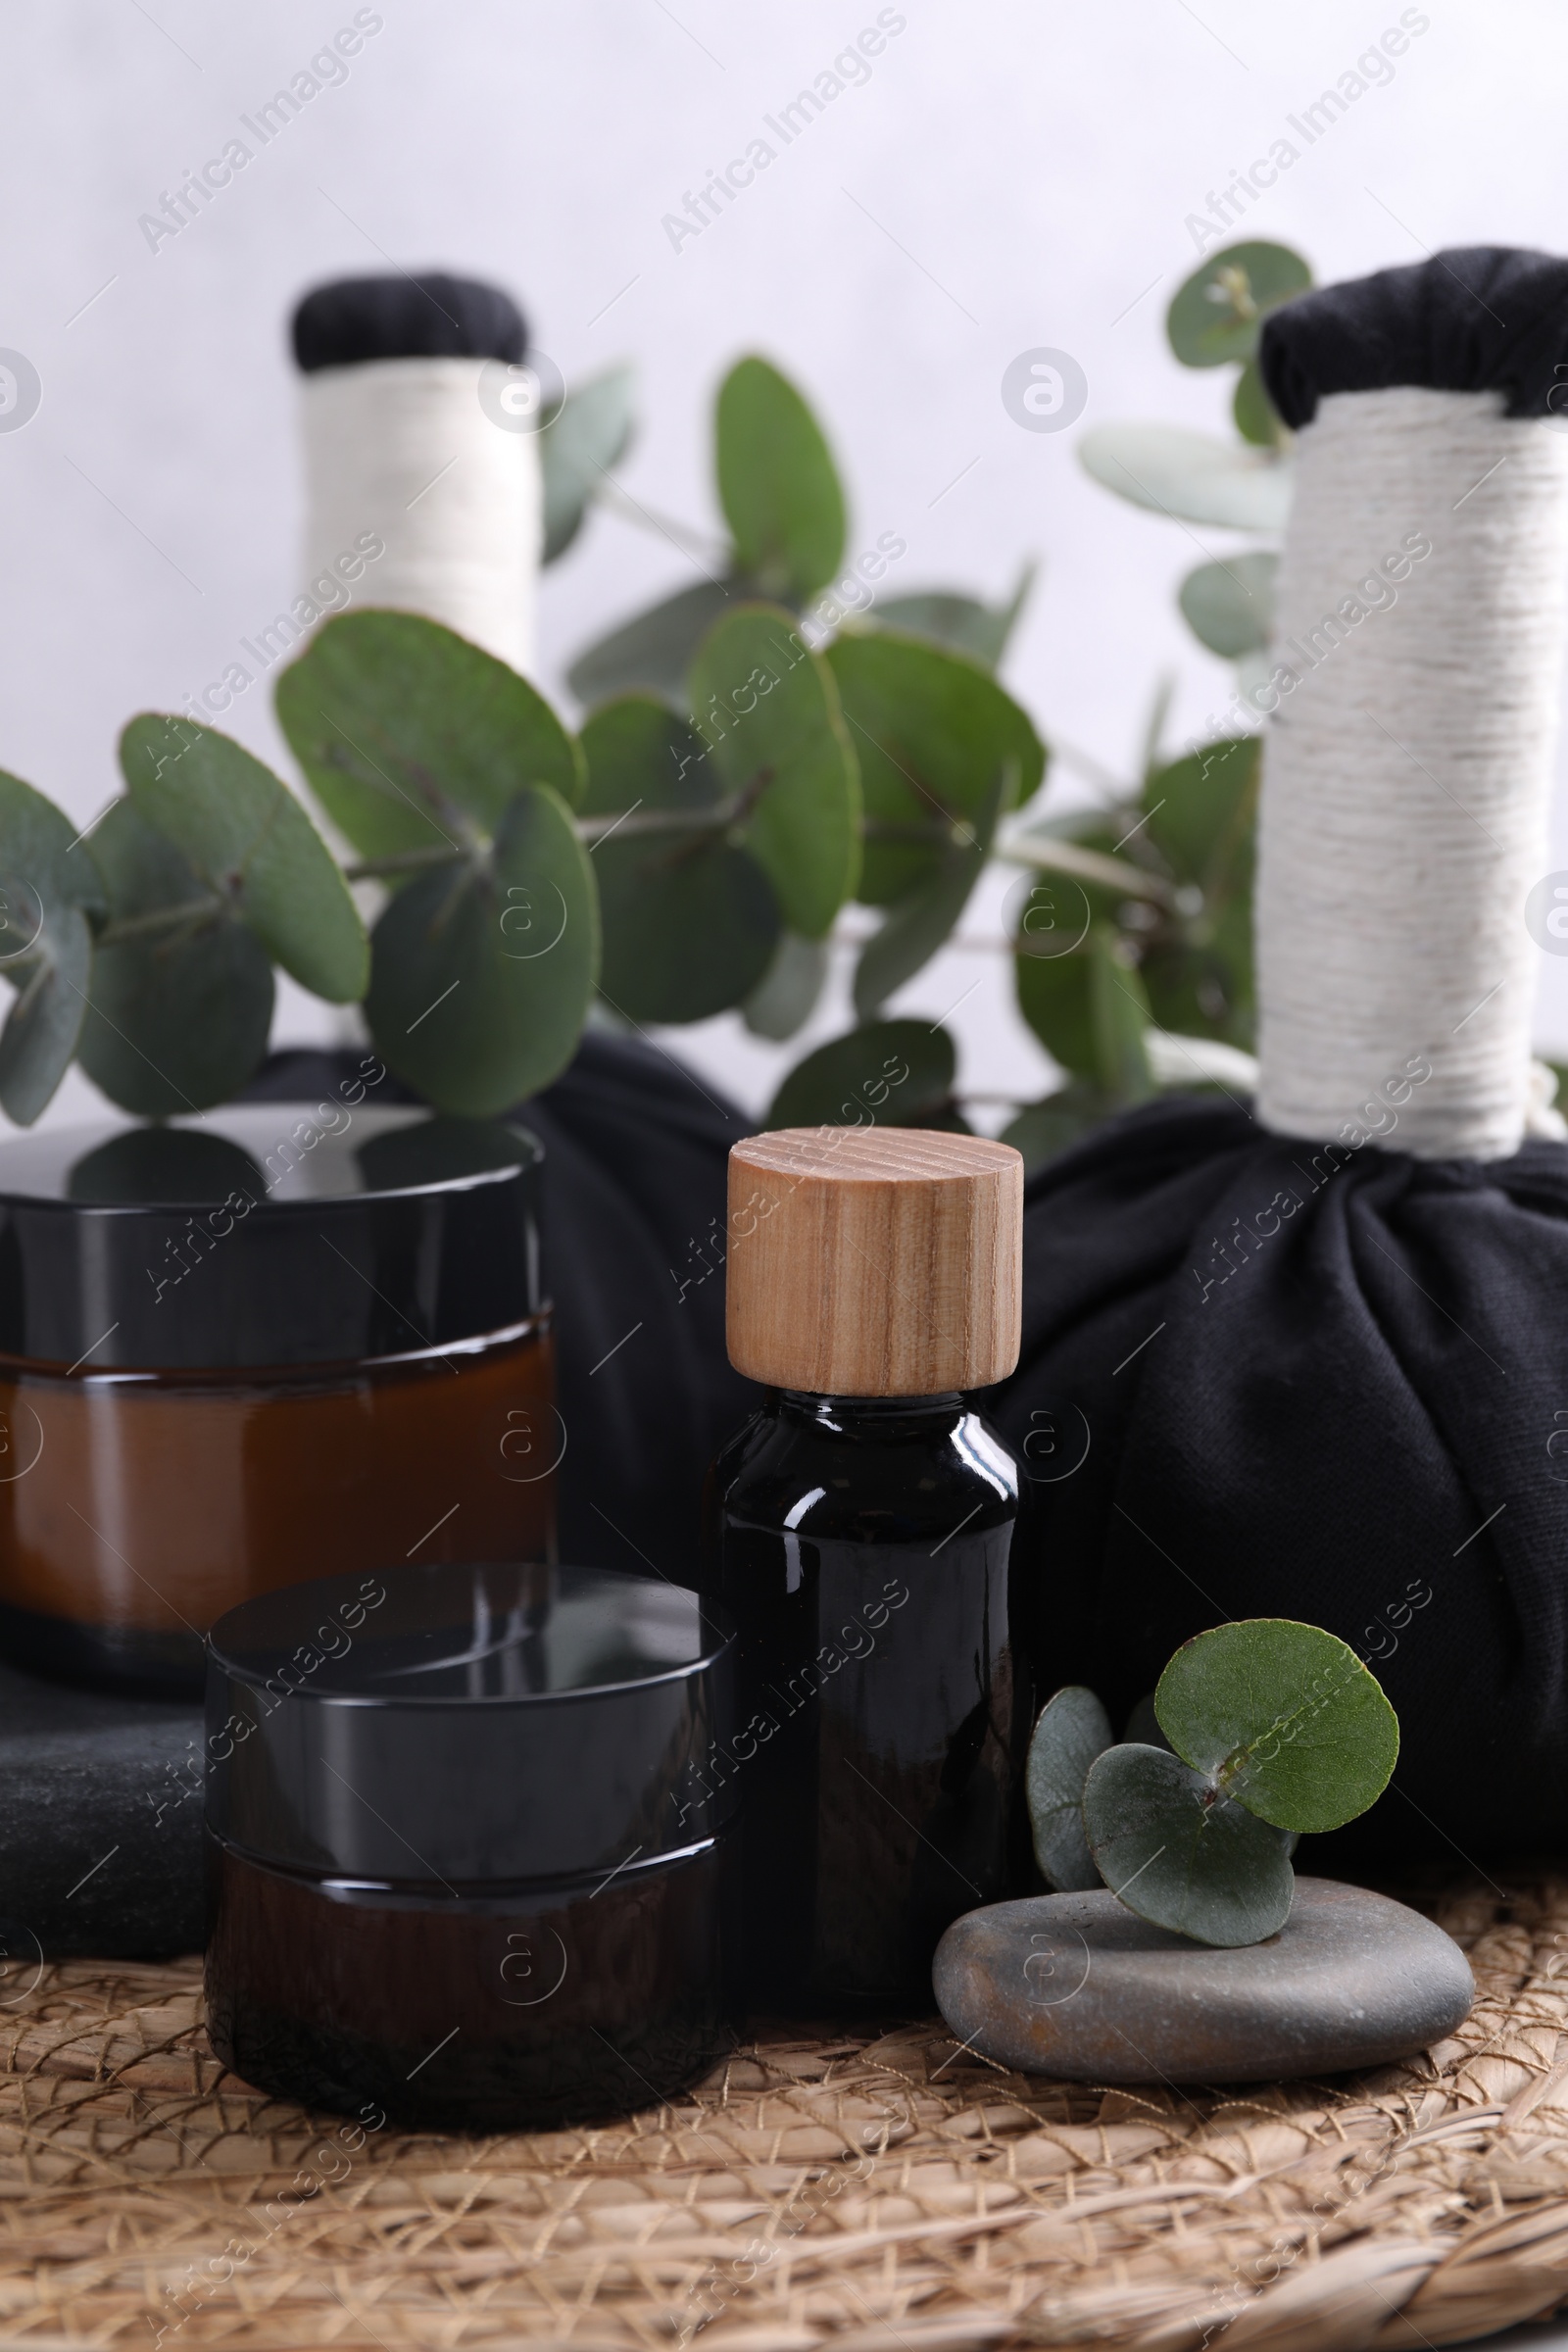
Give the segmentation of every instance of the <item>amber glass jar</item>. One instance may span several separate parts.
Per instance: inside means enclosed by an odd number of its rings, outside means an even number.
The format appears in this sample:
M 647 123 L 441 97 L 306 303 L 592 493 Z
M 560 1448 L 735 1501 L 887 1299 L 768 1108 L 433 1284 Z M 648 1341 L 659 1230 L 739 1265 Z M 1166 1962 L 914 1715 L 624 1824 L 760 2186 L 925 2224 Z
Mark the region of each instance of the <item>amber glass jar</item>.
M 0 1649 L 16 1662 L 77 1679 L 168 1691 L 201 1689 L 205 1630 L 244 1597 L 332 1570 L 369 1569 L 407 1560 L 549 1559 L 554 1544 L 554 1470 L 564 1437 L 554 1409 L 550 1319 L 541 1291 L 537 1205 L 540 1146 L 520 1129 L 345 1102 L 226 1110 L 190 1125 L 45 1132 L 0 1149 Z
M 721 1615 L 670 1582 L 569 1567 L 409 1567 L 288 1589 L 243 1604 L 212 1629 L 207 1701 L 208 2020 L 216 2053 L 247 2082 L 306 2103 L 359 2113 L 369 2100 L 408 2124 L 503 2131 L 584 2123 L 675 2096 L 733 2041 L 733 1792 L 710 1788 L 701 1762 L 732 1738 L 733 1633 Z

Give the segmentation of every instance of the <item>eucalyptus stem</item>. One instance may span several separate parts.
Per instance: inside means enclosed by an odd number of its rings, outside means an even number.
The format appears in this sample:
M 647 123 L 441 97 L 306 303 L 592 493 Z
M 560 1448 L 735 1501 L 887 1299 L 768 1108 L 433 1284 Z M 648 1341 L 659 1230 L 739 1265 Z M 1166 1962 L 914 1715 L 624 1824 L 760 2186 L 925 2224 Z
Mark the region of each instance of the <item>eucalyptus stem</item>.
M 421 870 L 459 860 L 466 853 L 447 846 L 433 846 L 390 855 L 383 858 L 359 860 L 344 865 L 342 870 L 346 879 L 352 882 Z
M 1004 861 L 1047 871 L 1055 871 L 1120 891 L 1126 896 L 1144 899 L 1171 910 L 1176 906 L 1174 889 L 1163 878 L 1122 859 L 1070 841 L 1016 836 L 997 844 L 994 854 Z
M 1108 802 L 1115 805 L 1136 803 L 1139 789 L 1117 776 L 1093 755 L 1063 738 L 1058 731 L 1052 730 L 1052 751 L 1054 756 L 1099 789 Z
M 613 834 L 619 838 L 665 834 L 722 832 L 742 814 L 740 796 L 731 796 L 723 801 L 706 806 L 669 809 L 633 808 L 616 815 L 576 817 L 573 822 L 579 837 L 591 848 Z
M 368 788 L 402 800 L 434 824 L 446 836 L 449 855 L 472 854 L 483 847 L 482 838 L 465 810 L 449 797 L 428 769 L 416 760 L 404 760 L 403 767 L 426 804 L 424 809 L 353 740 L 345 737 L 350 751 L 373 770 L 373 780 L 360 772 L 338 744 L 328 745 L 323 754 L 324 763 L 344 771 Z
M 664 537 L 705 568 L 710 563 L 727 570 L 733 556 L 728 544 L 717 541 L 633 497 L 607 469 L 599 468 L 600 479 L 595 495 L 625 520 Z
M 109 923 L 96 934 L 96 947 L 103 949 L 184 927 L 197 929 L 215 920 L 223 912 L 224 901 L 214 893 L 200 899 L 190 899 L 173 906 Z
M 713 803 L 681 808 L 643 808 L 639 805 L 618 813 L 573 817 L 577 837 L 591 849 L 612 836 L 719 835 L 747 817 L 773 771 L 767 770 L 742 790 Z M 420 871 L 460 861 L 470 853 L 464 849 L 435 846 L 353 861 L 342 868 L 346 879 L 355 882 Z
M 718 835 L 746 820 L 776 772 L 772 765 L 764 765 L 741 789 L 717 802 L 681 808 L 644 808 L 639 802 L 616 816 L 578 816 L 572 819 L 579 838 L 591 849 L 612 835 L 708 834 Z
M 616 814 L 578 816 L 572 821 L 579 838 L 591 849 L 612 836 L 638 837 L 720 835 L 746 818 L 772 772 L 765 771 L 741 791 L 710 804 L 681 808 L 645 808 L 637 805 Z M 1175 895 L 1166 880 L 1130 862 L 1066 840 L 1016 836 L 997 843 L 993 854 L 1005 861 L 1031 868 L 1058 871 L 1170 907 Z M 464 850 L 435 845 L 344 865 L 345 878 L 352 882 L 416 872 L 462 860 Z M 863 819 L 864 838 L 942 847 L 953 843 L 956 825 L 928 820 L 893 820 Z M 179 918 L 181 909 L 142 917 L 103 935 L 108 944 Z

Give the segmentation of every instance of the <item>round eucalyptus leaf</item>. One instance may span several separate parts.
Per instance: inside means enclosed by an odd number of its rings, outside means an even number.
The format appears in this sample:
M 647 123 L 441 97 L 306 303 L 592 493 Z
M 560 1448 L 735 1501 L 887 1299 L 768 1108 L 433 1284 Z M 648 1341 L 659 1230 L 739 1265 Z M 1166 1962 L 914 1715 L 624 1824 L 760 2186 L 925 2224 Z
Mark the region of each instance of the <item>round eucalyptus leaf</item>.
M 410 612 L 367 609 L 330 618 L 279 679 L 275 695 L 279 723 L 317 797 L 334 823 L 366 858 L 380 858 L 412 851 L 471 848 L 474 826 L 492 831 L 520 789 L 547 784 L 571 805 L 580 792 L 584 772 L 579 749 L 536 690 L 505 662 L 431 619 Z
M 860 773 L 867 836 L 858 896 L 866 904 L 893 905 L 937 880 L 946 849 L 961 849 L 972 837 L 1002 775 L 1007 779 L 1003 810 L 1021 806 L 1033 796 L 1045 774 L 1046 753 L 1028 714 L 976 662 L 914 636 L 884 628 L 840 637 L 827 652 Z
M 955 1045 L 946 1031 L 917 1019 L 875 1022 L 832 1040 L 806 1056 L 785 1078 L 764 1120 L 765 1128 L 850 1125 L 934 1126 L 942 1123 L 950 1104 L 956 1067 Z
M 9 974 L 18 993 L 0 1037 L 0 1105 L 17 1125 L 31 1125 L 52 1098 L 74 1054 L 78 1052 L 88 999 L 92 960 L 91 932 L 79 906 L 62 906 L 48 912 L 35 956 L 24 971 Z
M 1215 946 L 1194 948 L 1179 940 L 1146 949 L 1140 969 L 1155 1025 L 1162 1037 L 1212 1042 L 1244 1052 L 1251 1043 L 1251 1009 L 1249 974 L 1235 970 Z M 1161 1047 L 1157 1037 L 1151 1040 L 1152 1062 L 1159 1085 L 1183 1090 L 1227 1088 L 1234 1094 L 1255 1092 L 1257 1069 L 1239 1063 L 1232 1072 L 1184 1045 Z
M 7 971 L 25 958 L 36 942 L 39 919 L 51 906 L 76 906 L 89 915 L 102 915 L 106 905 L 102 881 L 79 828 L 42 795 L 17 777 L 0 770 L 0 872 L 6 891 L 5 905 L 0 906 L 0 971 Z
M 1217 906 L 1213 919 L 1213 950 L 1225 975 L 1221 990 L 1226 1000 L 1228 1024 L 1226 1033 L 1248 1048 L 1252 1044 L 1254 989 L 1252 959 L 1254 946 L 1250 889 L 1239 887 Z
M 178 849 L 126 799 L 116 803 L 94 830 L 90 844 L 105 886 L 111 928 L 187 909 L 186 918 L 159 925 L 113 945 L 100 942 L 94 954 L 90 1001 L 77 1051 L 82 1069 L 111 1100 L 137 1116 L 160 1118 L 195 1111 L 231 1099 L 252 1076 L 267 1052 L 275 995 L 271 960 L 256 936 L 213 891 Z
M 700 808 L 724 798 L 725 783 L 698 731 L 656 697 L 638 692 L 619 695 L 595 711 L 584 724 L 579 740 L 587 765 L 587 780 L 579 810 L 587 817 L 659 809 Z
M 17 993 L 0 1037 L 0 1107 L 19 1125 L 30 1125 L 51 1100 L 76 1050 L 88 1000 L 92 954 L 88 915 L 102 913 L 105 894 L 91 855 L 65 814 L 20 779 L 0 771 L 0 973 Z
M 633 616 L 585 649 L 567 669 L 566 680 L 572 694 L 586 707 L 622 693 L 640 689 L 677 703 L 682 700 L 691 661 L 705 633 L 727 612 L 737 609 L 743 595 L 738 583 L 705 579 Z
M 1322 1629 L 1289 1620 L 1259 1619 L 1231 1623 L 1199 1635 L 1175 1653 L 1154 1693 L 1158 1720 L 1175 1752 L 1263 1822 L 1302 1834 L 1332 1831 L 1364 1812 L 1384 1790 L 1399 1752 L 1397 1718 L 1379 1683 L 1349 1645 Z
M 776 897 L 765 873 L 746 850 L 711 835 L 613 838 L 599 842 L 592 854 L 604 925 L 600 995 L 621 1017 L 639 1022 L 680 1023 L 700 1020 L 735 1006 L 759 984 L 771 961 L 781 926 Z
M 1289 248 L 1267 241 L 1244 241 L 1211 255 L 1180 287 L 1170 303 L 1165 325 L 1171 348 L 1180 364 L 1197 368 L 1250 361 L 1255 354 L 1262 318 L 1268 311 L 1311 286 L 1313 274 L 1303 259 Z
M 1238 379 L 1232 403 L 1233 419 L 1242 438 L 1257 446 L 1272 447 L 1281 443 L 1285 429 L 1269 398 L 1256 358 L 1248 361 Z
M 1140 973 L 1119 937 L 1105 925 L 1093 926 L 1087 944 L 1090 977 L 1090 1004 L 1096 1054 L 1096 1076 L 1101 1089 L 1124 1104 L 1147 1101 L 1157 1091 L 1147 1041 L 1152 1016 Z
M 888 1000 L 933 956 L 956 929 L 989 857 L 1002 805 L 1012 797 L 1015 763 L 1007 761 L 998 772 L 979 813 L 945 847 L 930 878 L 890 908 L 880 928 L 863 946 L 852 987 L 856 1012 L 860 1021 L 874 1019 Z
M 1154 772 L 1146 785 L 1147 829 L 1152 842 L 1167 859 L 1178 881 L 1198 883 L 1209 906 L 1250 879 L 1254 818 L 1260 772 L 1260 743 L 1254 735 L 1217 740 Z
M 544 496 L 544 542 L 541 560 L 545 565 L 554 562 L 573 543 L 608 469 L 623 456 L 632 434 L 633 369 L 623 363 L 570 390 L 538 435 Z
M 1019 952 L 1046 958 L 1066 955 L 1083 946 L 1096 913 L 1114 921 L 1121 901 L 1119 892 L 1098 881 L 1088 887 L 1075 875 L 1054 867 L 1024 865 L 1006 891 L 1001 911 L 1004 926 L 1013 936 Z M 1054 839 L 1043 827 L 1029 829 L 1029 844 Z
M 1080 947 L 1066 954 L 1042 956 L 1028 952 L 1020 938 L 1014 963 L 1017 1002 L 1024 1018 L 1062 1068 L 1119 1107 L 1149 1099 L 1156 1090 L 1146 1038 L 1152 1018 L 1140 972 L 1128 959 L 1118 934 L 1109 924 L 1096 922 Z
M 853 623 L 851 627 L 883 626 L 931 641 L 949 651 L 968 657 L 993 672 L 1000 663 L 1034 581 L 1036 565 L 1025 564 L 1012 597 L 1004 607 L 994 607 L 958 592 L 937 590 L 915 591 L 881 601 L 868 621 Z
M 957 592 L 934 590 L 912 592 L 881 603 L 870 625 L 883 624 L 902 633 L 915 636 L 981 662 L 987 669 L 995 669 L 1004 639 L 999 626 L 1000 614 L 978 600 Z
M 384 1061 L 441 1111 L 491 1117 L 558 1076 L 575 1051 L 599 970 L 599 916 L 593 874 L 564 804 L 548 788 L 519 792 L 504 814 L 490 853 L 421 874 L 390 900 L 375 927 L 367 1013 L 377 1050 Z
M 122 733 L 119 755 L 132 803 L 141 816 L 177 849 L 197 878 L 252 931 L 270 957 L 313 993 L 334 1003 L 359 1000 L 368 978 L 368 945 L 363 923 L 342 873 L 298 800 L 271 771 L 231 739 L 180 716 L 143 714 L 130 720 Z
M 1152 1692 L 1148 1692 L 1136 1703 L 1128 1718 L 1123 1736 L 1124 1742 L 1158 1747 L 1170 1752 L 1168 1742 L 1159 1727 Z
M 693 664 L 688 688 L 695 721 L 710 746 L 710 760 L 738 804 L 740 835 L 774 886 L 785 921 L 805 937 L 822 937 L 857 884 L 860 850 L 860 793 L 856 756 L 841 718 L 833 676 L 826 663 L 803 645 L 789 613 L 775 607 L 749 604 L 728 615 L 705 637 Z
M 1091 963 L 1086 949 L 1050 956 L 1035 956 L 1020 945 L 1014 959 L 1015 996 L 1023 1018 L 1054 1059 L 1074 1079 L 1099 1091 L 1099 1057 L 1094 1027 Z
M 1272 635 L 1277 556 L 1257 550 L 1197 566 L 1183 581 L 1177 598 L 1183 614 L 1201 644 L 1230 661 L 1266 648 Z
M 271 963 L 257 942 L 239 925 L 221 917 L 186 935 L 102 950 L 95 956 L 91 1000 L 76 1053 L 81 1068 L 106 1096 L 135 1116 L 161 1118 L 199 1110 L 230 1100 L 252 1077 L 266 1054 L 275 1000 Z
M 765 596 L 802 602 L 833 576 L 843 557 L 846 522 L 843 493 L 827 443 L 808 406 L 795 387 L 765 360 L 753 356 L 736 363 L 719 389 L 715 417 L 715 459 L 720 502 L 732 536 L 738 565 Z
M 1177 519 L 1273 535 L 1283 531 L 1289 514 L 1293 476 L 1290 465 L 1276 454 L 1178 426 L 1126 422 L 1094 427 L 1078 444 L 1079 461 L 1096 480 L 1133 504 Z
M 819 998 L 829 969 L 829 952 L 826 940 L 808 940 L 784 930 L 777 943 L 771 964 L 742 1006 L 745 1025 L 752 1033 L 774 1042 L 785 1042 L 807 1022 Z
M 1049 1885 L 1057 1891 L 1075 1891 L 1097 1887 L 1102 1881 L 1084 1834 L 1083 1791 L 1090 1766 L 1114 1740 L 1109 1718 L 1098 1695 L 1084 1686 L 1069 1686 L 1055 1692 L 1039 1717 L 1031 1739 L 1026 1765 L 1026 1795 L 1036 1860 Z
M 1106 1885 L 1129 1908 L 1151 1923 L 1216 1947 L 1254 1943 L 1278 1932 L 1290 1914 L 1295 1880 L 1284 1835 L 1216 1790 L 1206 1778 L 1164 1749 L 1124 1743 L 1106 1749 L 1090 1768 L 1084 1790 L 1083 1813 L 1089 1848 Z
M 1024 1106 L 1004 1128 L 998 1139 L 1020 1152 L 1024 1161 L 1026 1175 L 1051 1161 L 1122 1107 L 1117 1101 L 1090 1084 L 1076 1080 L 1036 1103 Z

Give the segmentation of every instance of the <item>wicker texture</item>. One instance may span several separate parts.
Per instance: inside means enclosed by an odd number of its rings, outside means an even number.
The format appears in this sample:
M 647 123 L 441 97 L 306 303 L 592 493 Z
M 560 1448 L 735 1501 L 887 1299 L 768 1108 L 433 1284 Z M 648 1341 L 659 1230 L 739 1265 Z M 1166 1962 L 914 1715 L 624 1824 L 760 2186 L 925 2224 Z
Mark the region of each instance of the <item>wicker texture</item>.
M 1451 2343 L 1568 2301 L 1568 1877 L 1542 1875 L 1449 1891 L 1431 1907 L 1471 1953 L 1481 2000 L 1461 2033 L 1424 2058 L 1355 2080 L 1210 2093 L 1101 2091 L 1007 2076 L 963 2052 L 932 2022 L 822 2039 L 760 2036 L 685 2104 L 592 2132 L 472 2140 L 356 2129 L 263 2097 L 221 2072 L 204 2041 L 197 1965 L 55 1964 L 3 2015 L 0 2103 L 0 2340 L 9 2346 L 464 2347 L 551 2342 L 582 2347 L 736 2346 L 747 2352 L 936 2352 L 946 2347 L 1082 2342 L 1194 2352 L 1221 2332 L 1236 2352 L 1332 2352 Z

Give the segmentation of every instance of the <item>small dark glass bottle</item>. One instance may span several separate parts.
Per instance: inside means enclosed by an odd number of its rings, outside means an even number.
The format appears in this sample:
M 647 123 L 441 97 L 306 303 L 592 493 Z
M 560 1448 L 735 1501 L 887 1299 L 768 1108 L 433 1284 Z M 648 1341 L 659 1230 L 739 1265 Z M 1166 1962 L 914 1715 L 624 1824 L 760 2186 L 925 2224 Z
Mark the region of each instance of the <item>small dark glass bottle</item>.
M 1032 1694 L 1020 1686 L 1009 1627 L 1009 1579 L 1019 1508 L 1017 1464 L 964 1396 L 1009 1371 L 1017 1353 L 1022 1162 L 1010 1149 L 973 1138 L 910 1131 L 787 1131 L 754 1139 L 732 1152 L 727 1321 L 736 1368 L 770 1385 L 768 1402 L 718 1456 L 710 1485 L 706 1579 L 739 1629 L 737 1736 L 708 1770 L 736 1787 L 743 1824 L 744 1984 L 752 2006 L 804 2013 L 864 2002 L 929 2005 L 931 1954 L 953 1918 L 1010 1891 L 1014 1801 Z

